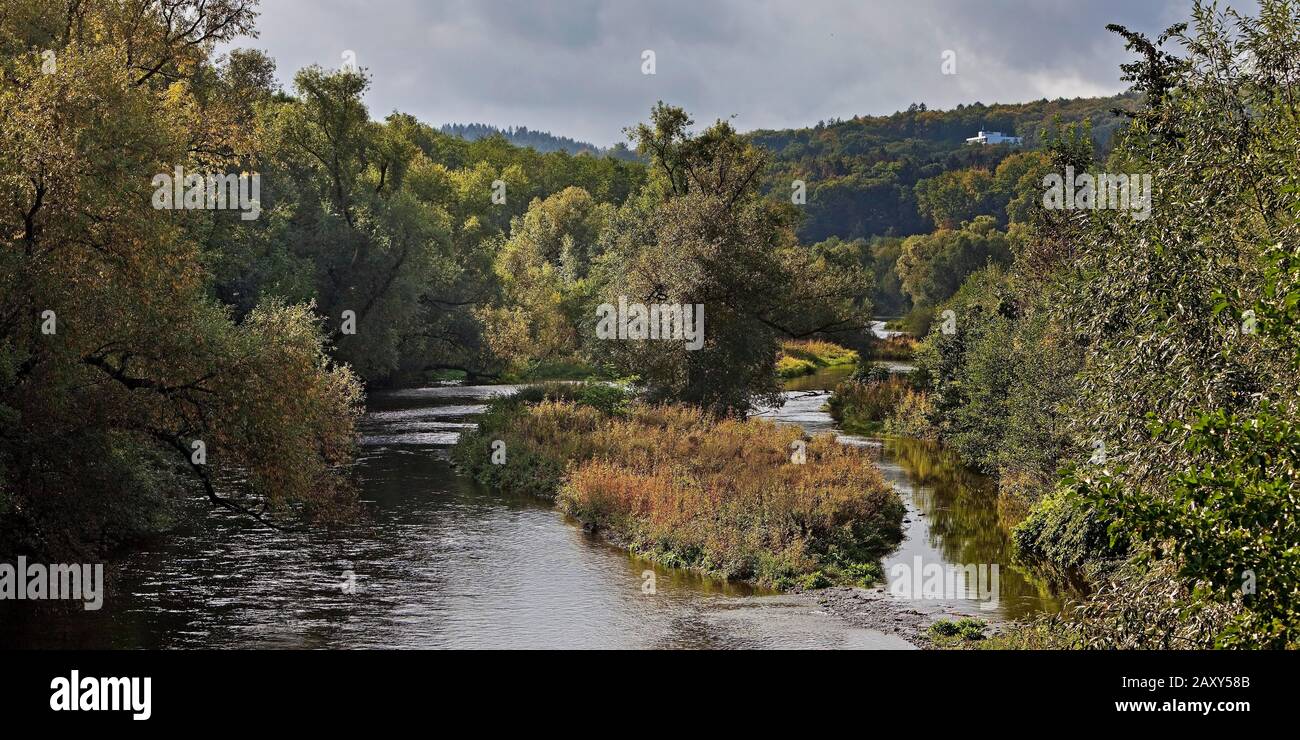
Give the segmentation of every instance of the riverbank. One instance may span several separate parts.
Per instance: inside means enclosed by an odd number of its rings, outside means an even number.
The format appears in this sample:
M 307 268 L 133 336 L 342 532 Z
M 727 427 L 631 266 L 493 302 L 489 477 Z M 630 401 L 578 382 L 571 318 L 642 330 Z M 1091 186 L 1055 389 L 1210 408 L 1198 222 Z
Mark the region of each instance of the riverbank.
M 857 627 L 820 609 L 810 596 L 771 591 L 649 561 L 588 532 L 548 500 L 489 488 L 456 471 L 448 458 L 458 435 L 473 428 L 492 399 L 520 391 L 518 387 L 449 384 L 370 393 L 359 429 L 361 450 L 355 472 L 364 516 L 338 527 L 275 531 L 254 527 L 233 513 L 189 500 L 175 530 L 143 550 L 132 553 L 105 574 L 109 585 L 102 610 L 51 613 L 32 601 L 0 603 L 0 647 L 87 649 L 711 649 L 907 649 L 914 646 L 895 635 Z
M 859 354 L 855 351 L 830 342 L 818 340 L 787 340 L 782 343 L 777 359 L 776 367 L 778 376 L 784 380 L 813 374 L 824 368 L 845 367 L 853 367 L 859 360 Z
M 902 635 L 918 646 L 936 646 L 927 631 L 932 621 L 975 617 L 988 623 L 985 640 L 960 646 L 999 647 L 1019 644 L 1007 639 L 1020 623 L 1032 623 L 1042 614 L 1059 612 L 1064 605 L 1047 584 L 1013 566 L 1010 526 L 998 505 L 995 482 L 962 465 L 957 457 L 932 442 L 847 433 L 826 411 L 829 390 L 840 382 L 836 376 L 823 373 L 809 381 L 824 380 L 821 391 L 787 392 L 784 407 L 760 412 L 782 423 L 797 424 L 809 434 L 836 433 L 840 442 L 870 451 L 885 478 L 900 495 L 907 509 L 902 543 L 882 563 L 886 575 L 900 568 L 915 569 L 918 558 L 923 567 L 964 568 L 974 563 L 1000 568 L 996 599 L 944 598 L 900 599 L 887 592 L 853 598 L 854 589 L 806 593 L 811 607 L 844 617 L 849 623 Z
M 1003 636 L 1017 623 L 1060 608 L 1060 604 L 1039 584 L 1011 567 L 1009 533 L 1002 523 L 991 481 L 962 467 L 956 459 L 930 444 L 900 439 L 882 439 L 845 434 L 824 409 L 830 391 L 787 392 L 783 408 L 756 410 L 755 417 L 774 421 L 793 435 L 821 436 L 859 453 L 881 471 L 888 486 L 900 496 L 905 509 L 902 538 L 879 563 L 877 580 L 847 587 L 843 582 L 824 581 L 795 579 L 785 584 L 791 603 L 803 603 L 810 614 L 826 614 L 852 627 L 894 636 L 918 647 L 969 647 L 973 645 L 936 639 L 929 631 L 934 622 L 975 618 L 987 623 L 980 646 L 995 647 L 1004 643 Z M 918 562 L 946 567 L 982 563 L 1001 568 L 1000 585 L 989 601 L 970 598 L 900 598 L 887 592 L 884 576 L 898 566 L 913 567 Z M 635 539 L 622 536 L 619 528 L 594 526 L 580 518 L 575 522 L 599 533 L 600 539 L 661 564 L 690 569 L 691 564 L 639 547 Z M 563 464 L 533 469 L 560 471 L 537 495 L 552 498 L 546 491 L 561 491 Z M 835 385 L 835 373 L 825 370 L 801 381 Z M 479 447 L 476 456 L 490 451 L 490 440 L 501 439 L 508 450 L 521 451 L 510 439 L 492 433 L 487 447 Z M 499 429 L 504 420 L 492 421 L 490 412 L 480 419 L 483 430 Z M 514 474 L 512 478 L 531 485 L 547 476 Z M 509 475 L 505 465 L 492 474 Z M 698 456 L 698 447 L 685 451 Z M 525 445 L 524 455 L 534 453 Z M 714 569 L 713 576 L 727 576 Z M 571 394 L 581 387 L 570 386 Z
M 801 595 L 815 603 L 819 609 L 855 627 L 894 635 L 917 647 L 925 649 L 944 649 L 965 647 L 970 643 L 988 640 L 990 646 L 999 644 L 1001 638 L 1012 625 L 975 609 L 962 609 L 949 602 L 904 601 L 892 596 L 884 586 L 871 588 L 849 587 L 830 587 L 813 591 L 805 591 Z M 957 623 L 962 620 L 978 620 L 981 624 L 978 638 L 962 637 L 947 639 L 937 635 L 933 626 L 944 623 Z

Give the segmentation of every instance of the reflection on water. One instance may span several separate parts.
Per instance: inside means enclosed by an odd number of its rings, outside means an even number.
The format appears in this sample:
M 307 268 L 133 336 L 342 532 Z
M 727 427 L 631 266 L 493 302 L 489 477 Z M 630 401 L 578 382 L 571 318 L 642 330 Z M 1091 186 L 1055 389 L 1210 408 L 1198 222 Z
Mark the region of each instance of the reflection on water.
M 437 386 L 374 396 L 360 428 L 364 453 L 357 465 L 367 516 L 344 528 L 274 533 L 194 501 L 175 532 L 110 568 L 109 588 L 102 611 L 60 608 L 37 602 L 0 602 L 0 647 L 170 648 L 227 647 L 341 648 L 512 647 L 545 648 L 907 648 L 898 637 L 848 626 L 799 597 L 763 593 L 684 571 L 660 568 L 590 537 L 546 502 L 489 491 L 456 474 L 448 462 L 448 448 L 494 395 L 512 392 L 512 387 Z M 989 484 L 936 450 L 917 444 L 841 436 L 842 441 L 878 450 L 884 475 L 900 489 L 909 510 L 905 542 L 885 560 L 885 567 L 920 556 L 926 562 L 1001 564 L 1000 614 L 1015 617 L 1054 605 L 1008 566 L 1008 545 Z M 821 390 L 788 391 L 784 408 L 759 413 L 813 432 L 835 431 Z M 655 595 L 642 593 L 645 571 L 654 572 Z
M 833 385 L 849 378 L 854 370 L 854 365 L 845 365 L 823 368 L 816 373 L 789 379 L 784 382 L 784 388 L 788 391 L 797 391 L 823 389 L 829 383 Z
M 544 502 L 487 490 L 456 474 L 448 462 L 447 447 L 492 397 L 513 388 L 440 386 L 374 396 L 361 428 L 364 453 L 357 466 L 368 516 L 346 528 L 272 533 L 195 502 L 176 532 L 113 567 L 103 610 L 94 613 L 12 601 L 0 606 L 0 647 L 170 648 L 174 647 L 397 648 L 455 647 L 470 648 L 909 648 L 898 637 L 849 626 L 800 598 L 763 593 L 683 571 L 659 568 L 590 537 Z M 654 595 L 642 593 L 647 570 L 654 572 Z
M 885 476 L 897 487 L 909 505 L 909 521 L 905 526 L 906 538 L 898 550 L 885 560 L 885 571 L 900 563 L 912 568 L 919 556 L 921 564 L 936 563 L 962 565 L 998 565 L 999 579 L 996 614 L 1009 618 L 1019 618 L 1043 611 L 1059 611 L 1060 605 L 1044 584 L 1037 584 L 1011 566 L 1011 544 L 1008 530 L 1000 520 L 996 504 L 996 486 L 990 479 L 976 474 L 960 464 L 953 454 L 916 440 L 890 439 L 883 442 L 879 463 Z M 967 608 L 981 604 L 965 604 Z
M 936 446 L 913 440 L 868 438 L 839 433 L 831 417 L 822 409 L 838 377 L 824 372 L 805 378 L 804 388 L 824 388 L 786 393 L 786 405 L 778 411 L 766 410 L 763 415 L 782 422 L 797 423 L 811 433 L 834 432 L 842 442 L 873 449 L 884 476 L 900 493 L 908 509 L 904 542 L 882 562 L 886 574 L 899 563 L 914 571 L 919 556 L 922 569 L 931 564 L 943 566 L 998 565 L 999 581 L 997 604 L 987 612 L 1006 618 L 1020 618 L 1044 611 L 1058 611 L 1061 605 L 1045 585 L 1031 580 L 1011 566 L 1011 544 L 1007 527 L 999 520 L 994 482 L 962 465 L 955 455 Z M 950 607 L 973 614 L 983 613 L 985 603 L 975 599 L 937 599 L 919 606 Z

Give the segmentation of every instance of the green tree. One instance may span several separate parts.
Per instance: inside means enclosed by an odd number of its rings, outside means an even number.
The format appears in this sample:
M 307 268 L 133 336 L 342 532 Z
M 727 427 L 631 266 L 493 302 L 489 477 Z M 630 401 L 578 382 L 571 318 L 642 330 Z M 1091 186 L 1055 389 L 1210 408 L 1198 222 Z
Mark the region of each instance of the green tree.
M 249 142 L 229 104 L 207 106 L 224 90 L 257 88 L 258 59 L 237 55 L 218 67 L 208 55 L 211 46 L 251 30 L 252 2 L 45 3 L 10 0 L 0 12 L 0 105 L 8 113 L 0 138 L 0 229 L 0 393 L 1 538 L 5 548 L 75 556 L 101 552 L 165 522 L 168 500 L 176 491 L 196 490 L 214 503 L 262 518 L 278 504 L 303 504 L 319 510 L 345 511 L 350 488 L 337 470 L 350 461 L 361 388 L 352 373 L 328 360 L 319 324 L 306 306 L 262 302 L 239 321 L 211 297 L 201 236 L 216 216 L 207 211 L 161 210 L 152 206 L 155 175 L 185 168 L 240 168 Z M 42 49 L 54 50 L 57 69 L 42 70 Z M 206 460 L 196 456 L 196 442 L 205 448 Z
M 904 291 L 908 294 L 915 305 L 932 307 L 952 296 L 968 275 L 990 264 L 1005 266 L 1012 261 L 1012 248 L 1008 233 L 996 230 L 996 219 L 991 216 L 980 216 L 958 229 L 941 229 L 931 234 L 910 237 L 902 243 L 902 251 L 896 267 Z
M 626 203 L 610 224 L 598 268 L 601 298 L 612 305 L 622 297 L 629 302 L 703 305 L 705 314 L 704 343 L 700 351 L 688 350 L 684 342 L 626 341 L 593 342 L 597 352 L 616 367 L 643 377 L 654 396 L 697 404 L 719 413 L 746 414 L 755 403 L 778 403 L 781 395 L 774 367 L 779 338 L 861 332 L 869 315 L 869 282 L 858 267 L 800 245 L 794 235 L 791 209 L 761 198 L 758 185 L 767 162 L 763 154 L 722 120 L 697 135 L 688 132 L 692 122 L 683 110 L 659 103 L 652 112 L 651 121 L 629 131 L 640 152 L 650 160 L 651 178 L 639 196 Z
M 592 283 L 587 277 L 593 255 L 597 253 L 602 232 L 613 213 L 613 206 L 597 203 L 586 191 L 572 186 L 546 199 L 535 199 L 524 217 L 515 219 L 511 235 L 495 257 L 495 270 L 501 285 L 501 302 L 482 309 L 480 316 L 488 328 L 487 340 L 494 353 L 520 373 L 547 361 L 577 362 L 580 358 L 579 328 L 588 307 Z

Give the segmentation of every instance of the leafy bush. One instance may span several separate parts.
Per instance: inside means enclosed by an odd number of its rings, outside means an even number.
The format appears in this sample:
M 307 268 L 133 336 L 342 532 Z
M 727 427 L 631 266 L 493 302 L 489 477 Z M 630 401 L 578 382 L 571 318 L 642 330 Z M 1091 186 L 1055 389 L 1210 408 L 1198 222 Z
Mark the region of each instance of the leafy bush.
M 885 420 L 884 429 L 885 435 L 932 441 L 937 439 L 938 432 L 933 423 L 934 408 L 926 392 L 909 389 L 898 399 L 891 414 Z
M 950 638 L 959 637 L 964 640 L 975 641 L 985 639 L 984 633 L 987 623 L 982 620 L 966 617 L 957 620 L 941 619 L 931 624 L 929 628 L 930 635 L 941 638 Z
M 1106 476 L 1084 485 L 1101 511 L 1114 512 L 1123 523 L 1116 533 L 1130 532 L 1178 556 L 1180 577 L 1201 585 L 1218 603 L 1242 603 L 1242 611 L 1216 640 L 1223 646 L 1289 648 L 1300 646 L 1300 505 L 1300 428 L 1295 407 L 1279 408 L 1266 401 L 1251 414 L 1233 415 L 1221 411 L 1201 415 L 1190 427 L 1186 448 L 1198 463 L 1172 477 L 1167 496 L 1151 497 L 1122 488 Z M 1157 434 L 1168 434 L 1168 427 L 1157 427 Z
M 631 398 L 629 391 L 624 387 L 612 384 L 591 382 L 580 385 L 574 400 L 579 404 L 593 408 L 606 415 L 614 416 L 623 414 L 626 410 Z
M 1092 581 L 1114 569 L 1128 552 L 1128 541 L 1122 537 L 1113 543 L 1108 528 L 1111 520 L 1079 497 L 1066 490 L 1061 490 L 1041 500 L 1025 519 L 1013 529 L 1013 543 L 1017 562 L 1057 583 L 1077 583 L 1081 579 Z

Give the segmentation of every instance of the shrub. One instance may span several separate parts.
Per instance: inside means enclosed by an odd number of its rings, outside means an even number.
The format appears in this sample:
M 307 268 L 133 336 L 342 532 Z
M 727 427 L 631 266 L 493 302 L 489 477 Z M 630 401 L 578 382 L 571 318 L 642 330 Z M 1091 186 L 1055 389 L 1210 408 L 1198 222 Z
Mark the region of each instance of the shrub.
M 884 432 L 890 436 L 918 439 L 932 442 L 938 440 L 938 431 L 932 421 L 935 410 L 927 392 L 908 389 L 899 398 L 892 412 L 886 419 L 884 425 Z
M 941 619 L 930 625 L 929 631 L 932 636 L 940 638 L 959 638 L 970 641 L 984 640 L 985 636 L 983 631 L 988 624 L 982 620 L 967 617 L 955 621 L 946 619 Z
M 879 431 L 885 421 L 896 409 L 904 395 L 911 391 L 907 378 L 886 372 L 884 377 L 872 373 L 865 379 L 851 379 L 838 385 L 827 403 L 829 413 L 846 431 L 873 432 Z
M 1025 519 L 1012 530 L 1016 561 L 1057 583 L 1076 583 L 1080 580 L 1095 581 L 1117 566 L 1128 550 L 1128 541 L 1122 538 L 1112 544 L 1108 528 L 1111 520 L 1066 490 L 1060 490 L 1040 500 Z

